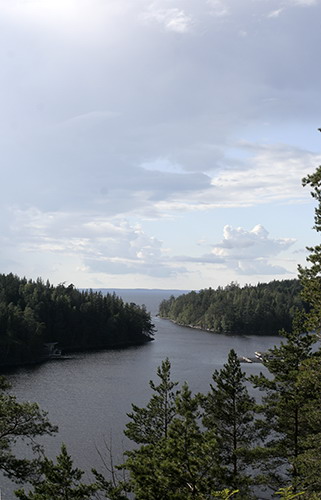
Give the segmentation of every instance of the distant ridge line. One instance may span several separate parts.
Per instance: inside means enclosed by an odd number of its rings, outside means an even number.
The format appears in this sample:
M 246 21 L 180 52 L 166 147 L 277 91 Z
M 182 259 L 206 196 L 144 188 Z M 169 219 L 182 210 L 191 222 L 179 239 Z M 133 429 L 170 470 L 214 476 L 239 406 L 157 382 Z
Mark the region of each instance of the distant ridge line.
M 105 287 L 97 288 L 92 288 L 88 287 L 90 288 L 81 288 L 81 290 L 106 291 L 120 291 L 147 292 L 171 292 L 188 293 L 192 291 L 193 290 L 172 289 L 165 289 L 151 288 L 153 289 L 145 288 L 103 288 Z

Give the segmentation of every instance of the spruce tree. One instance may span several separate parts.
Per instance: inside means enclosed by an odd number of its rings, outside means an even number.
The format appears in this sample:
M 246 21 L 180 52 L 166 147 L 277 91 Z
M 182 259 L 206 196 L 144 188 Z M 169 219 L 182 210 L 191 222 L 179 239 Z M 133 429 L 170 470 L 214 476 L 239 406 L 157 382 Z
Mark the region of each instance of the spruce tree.
M 37 474 L 38 460 L 42 447 L 37 443 L 36 439 L 38 436 L 51 435 L 57 432 L 57 427 L 52 425 L 48 420 L 46 412 L 43 412 L 36 403 L 17 401 L 16 397 L 9 393 L 10 385 L 3 377 L 0 377 L 0 470 L 6 475 L 16 481 L 28 480 L 33 478 Z M 31 447 L 35 457 L 34 459 L 17 458 L 14 451 L 15 443 L 25 443 Z
M 306 401 L 306 392 L 298 382 L 302 367 L 306 361 L 314 357 L 313 346 L 316 340 L 314 336 L 304 332 L 304 314 L 298 314 L 292 333 L 282 332 L 284 339 L 281 344 L 268 351 L 263 357 L 263 363 L 270 373 L 269 377 L 262 374 L 250 377 L 254 385 L 263 391 L 262 403 L 259 410 L 265 418 L 258 422 L 261 427 L 262 435 L 265 439 L 265 450 L 263 455 L 265 472 L 265 482 L 276 487 L 283 486 L 286 481 L 290 481 L 295 492 L 301 480 L 299 470 L 297 466 L 297 459 L 304 450 L 305 446 L 305 441 L 311 430 L 307 424 L 305 405 Z
M 265 392 L 261 409 L 265 417 L 262 427 L 267 436 L 266 451 L 266 465 L 269 477 L 274 479 L 276 484 L 282 484 L 287 476 L 295 492 L 300 484 L 308 487 L 311 495 L 313 488 L 312 482 L 316 481 L 320 486 L 316 472 L 321 464 L 317 446 L 321 441 L 318 431 L 320 422 L 320 391 L 315 382 L 321 374 L 318 358 L 320 354 L 312 347 L 318 338 L 311 332 L 321 333 L 321 245 L 307 247 L 309 254 L 307 258 L 308 267 L 299 266 L 299 278 L 302 288 L 301 294 L 310 309 L 306 312 L 297 313 L 293 322 L 292 333 L 281 332 L 285 340 L 280 346 L 270 350 L 264 358 L 264 364 L 268 369 L 272 377 L 261 376 L 252 378 L 255 385 Z M 321 232 L 321 166 L 315 172 L 302 180 L 303 185 L 312 187 L 311 195 L 319 203 L 315 209 L 314 228 L 317 232 Z M 283 465 L 283 478 L 275 473 L 277 465 Z
M 167 357 L 157 369 L 157 375 L 161 381 L 157 386 L 152 380 L 148 383 L 154 392 L 145 409 L 132 404 L 133 411 L 127 415 L 132 420 L 126 424 L 126 428 L 124 432 L 127 437 L 133 441 L 140 444 L 148 444 L 157 443 L 163 437 L 167 437 L 168 431 L 168 427 L 175 414 L 175 399 L 178 393 L 175 388 L 179 383 L 171 381 L 171 365 Z
M 321 364 L 321 357 L 313 357 L 302 363 L 298 377 L 297 382 L 298 389 L 304 394 L 304 398 L 302 406 L 306 436 L 303 442 L 303 449 L 296 461 L 296 465 L 300 479 L 301 488 L 310 495 L 318 493 L 321 498 L 321 478 L 320 474 L 321 460 Z
M 204 414 L 203 421 L 206 428 L 215 430 L 217 437 L 220 458 L 224 467 L 224 486 L 240 488 L 243 498 L 251 498 L 247 487 L 250 482 L 249 474 L 246 470 L 250 459 L 250 450 L 255 441 L 255 430 L 254 421 L 255 399 L 249 395 L 246 385 L 246 376 L 242 369 L 236 353 L 232 348 L 228 356 L 228 361 L 220 371 L 215 371 L 212 376 L 214 382 L 211 386 L 211 390 L 203 400 Z
M 47 458 L 42 462 L 41 468 L 42 478 L 33 483 L 33 491 L 26 492 L 22 489 L 15 492 L 17 497 L 21 500 L 88 500 L 94 498 L 94 494 L 97 489 L 97 485 L 86 485 L 80 482 L 83 472 L 77 468 L 73 468 L 73 462 L 67 451 L 66 446 L 62 444 L 61 452 L 57 457 L 57 464 Z
M 310 331 L 315 330 L 320 333 L 321 331 L 321 245 L 317 245 L 313 247 L 307 247 L 309 254 L 306 260 L 310 263 L 309 267 L 305 267 L 299 266 L 299 278 L 303 287 L 302 295 L 304 299 L 310 305 L 311 309 L 307 315 L 306 324 L 306 328 Z M 321 166 L 319 166 L 314 173 L 305 177 L 302 182 L 304 186 L 308 185 L 312 188 L 311 195 L 318 203 L 317 207 L 315 209 L 314 225 L 313 227 L 317 232 L 321 232 Z
M 137 500 L 183 500 L 194 499 L 203 500 L 213 498 L 213 492 L 219 489 L 221 482 L 221 468 L 217 451 L 217 444 L 214 431 L 201 429 L 200 396 L 192 396 L 187 384 L 184 384 L 181 392 L 176 399 L 176 414 L 168 426 L 167 437 L 163 436 L 158 442 L 140 447 L 140 449 L 128 452 L 128 458 L 124 466 L 130 473 L 134 493 Z

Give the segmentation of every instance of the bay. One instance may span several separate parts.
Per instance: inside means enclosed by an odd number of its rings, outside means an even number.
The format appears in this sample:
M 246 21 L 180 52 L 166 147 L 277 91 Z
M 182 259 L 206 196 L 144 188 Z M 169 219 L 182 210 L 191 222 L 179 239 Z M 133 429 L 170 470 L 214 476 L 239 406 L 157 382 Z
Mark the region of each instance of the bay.
M 89 480 L 92 466 L 103 471 L 101 455 L 108 455 L 106 445 L 112 448 L 115 463 L 122 462 L 122 451 L 130 448 L 132 444 L 122 433 L 128 418 L 126 414 L 131 410 L 131 402 L 143 407 L 147 403 L 151 393 L 148 383 L 150 379 L 156 380 L 156 369 L 167 356 L 172 363 L 172 379 L 181 382 L 187 381 L 193 391 L 208 392 L 213 371 L 222 367 L 231 348 L 235 349 L 239 356 L 253 357 L 255 351 L 264 351 L 281 341 L 278 336 L 235 336 L 221 335 L 179 326 L 167 320 L 160 319 L 156 314 L 161 300 L 170 296 L 173 291 L 117 290 L 117 295 L 121 296 L 127 301 L 145 305 L 153 315 L 153 321 L 157 330 L 154 341 L 141 346 L 134 346 L 124 349 L 75 354 L 64 360 L 54 360 L 38 366 L 21 368 L 6 374 L 12 385 L 12 391 L 19 400 L 37 401 L 41 408 L 47 411 L 51 422 L 59 426 L 59 434 L 53 437 L 43 439 L 47 455 L 53 458 L 59 453 L 61 442 L 65 443 L 77 466 L 86 471 L 86 475 Z M 17 488 L 6 479 L 1 478 L 2 500 L 14 499 L 13 490 Z M 248 374 L 257 373 L 264 368 L 261 364 L 242 364 Z

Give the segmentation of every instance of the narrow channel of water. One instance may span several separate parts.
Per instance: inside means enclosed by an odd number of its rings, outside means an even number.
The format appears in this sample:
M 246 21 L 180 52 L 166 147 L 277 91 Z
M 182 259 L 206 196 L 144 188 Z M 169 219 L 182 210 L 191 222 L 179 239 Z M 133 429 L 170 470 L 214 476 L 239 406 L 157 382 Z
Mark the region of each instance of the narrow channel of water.
M 281 341 L 278 337 L 240 336 L 225 336 L 178 326 L 169 321 L 153 317 L 157 331 L 154 341 L 143 346 L 73 355 L 69 359 L 53 361 L 34 367 L 20 369 L 8 375 L 15 395 L 22 400 L 37 401 L 41 407 L 49 413 L 50 421 L 60 426 L 58 436 L 45 439 L 46 453 L 53 458 L 59 453 L 61 442 L 65 443 L 77 466 L 89 472 L 92 467 L 101 469 L 101 459 L 97 450 L 105 451 L 104 440 L 108 443 L 112 440 L 113 452 L 116 462 L 121 460 L 121 450 L 130 448 L 131 444 L 123 435 L 123 429 L 128 419 L 126 415 L 131 409 L 131 402 L 141 406 L 145 405 L 150 395 L 148 381 L 155 378 L 156 369 L 167 356 L 171 360 L 172 366 L 172 379 L 182 382 L 187 381 L 193 391 L 207 392 L 213 371 L 221 368 L 226 361 L 228 352 L 232 347 L 240 355 L 249 357 L 253 356 L 255 351 L 264 351 Z M 3 500 L 14 499 L 12 484 L 5 480 L 1 480 L 2 496 Z M 247 373 L 258 373 L 263 366 L 259 364 L 243 364 Z

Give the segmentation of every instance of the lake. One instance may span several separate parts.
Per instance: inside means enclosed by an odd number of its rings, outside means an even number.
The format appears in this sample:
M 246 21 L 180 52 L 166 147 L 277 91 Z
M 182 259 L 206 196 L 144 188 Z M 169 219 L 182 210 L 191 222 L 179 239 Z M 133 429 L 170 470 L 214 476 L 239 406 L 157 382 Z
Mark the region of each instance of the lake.
M 161 299 L 170 297 L 171 291 L 117 290 L 117 294 L 123 297 L 126 301 L 146 304 L 147 309 L 151 311 L 157 332 L 154 341 L 140 346 L 96 352 L 76 354 L 65 360 L 54 360 L 38 366 L 18 369 L 6 375 L 13 386 L 12 391 L 19 400 L 37 401 L 42 409 L 48 411 L 50 421 L 59 426 L 59 433 L 54 437 L 44 439 L 47 455 L 54 458 L 59 452 L 62 441 L 64 442 L 76 465 L 89 473 L 92 466 L 102 470 L 102 461 L 100 455 L 106 452 L 105 443 L 112 444 L 114 458 L 116 463 L 122 461 L 122 451 L 131 447 L 131 442 L 123 436 L 123 430 L 128 419 L 126 415 L 131 409 L 131 402 L 143 407 L 147 403 L 151 393 L 148 383 L 150 379 L 155 379 L 156 369 L 167 356 L 172 363 L 172 379 L 182 382 L 187 381 L 193 391 L 208 392 L 213 370 L 221 368 L 226 361 L 228 353 L 232 347 L 240 356 L 253 357 L 255 351 L 264 351 L 281 341 L 279 337 L 241 336 L 219 335 L 207 332 L 179 326 L 155 316 Z M 8 480 L 1 479 L 2 500 L 10 500 L 15 498 L 12 492 L 15 488 Z M 259 363 L 241 365 L 248 374 L 257 373 L 264 368 Z

